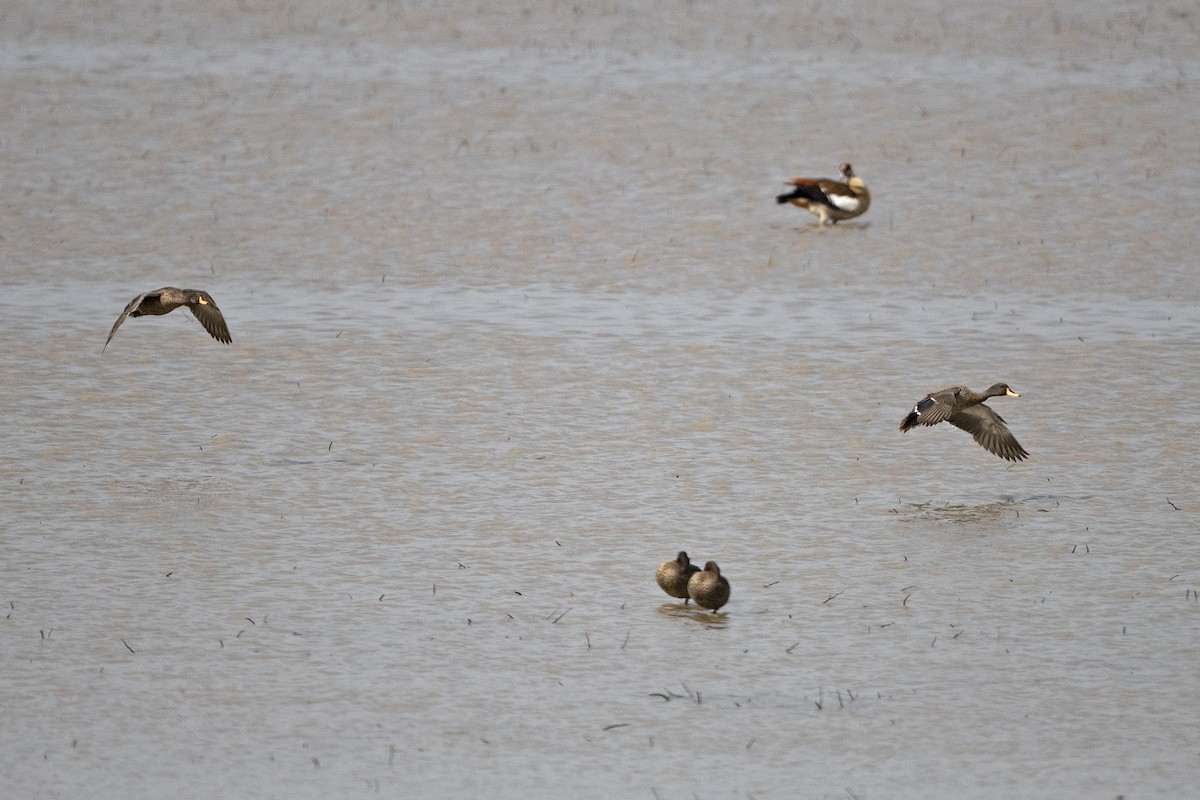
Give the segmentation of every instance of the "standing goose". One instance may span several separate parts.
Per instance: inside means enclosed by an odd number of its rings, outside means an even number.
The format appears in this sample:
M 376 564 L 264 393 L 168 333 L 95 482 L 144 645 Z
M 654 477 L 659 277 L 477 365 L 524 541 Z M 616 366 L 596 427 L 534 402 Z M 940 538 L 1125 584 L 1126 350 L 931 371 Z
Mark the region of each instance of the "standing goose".
M 708 561 L 703 571 L 699 571 L 692 575 L 688 583 L 688 594 L 697 605 L 715 612 L 728 602 L 730 594 L 730 585 L 726 578 L 721 575 L 719 567 L 715 561 Z
M 655 576 L 657 584 L 671 597 L 684 599 L 686 605 L 689 597 L 688 590 L 689 578 L 694 574 L 700 571 L 699 567 L 690 563 L 689 558 L 686 552 L 680 551 L 674 560 L 664 562 L 657 568 Z
M 952 387 L 931 393 L 917 403 L 913 409 L 900 423 L 900 431 L 905 432 L 918 425 L 934 425 L 945 421 L 972 434 L 978 444 L 995 455 L 1011 461 L 1019 461 L 1029 456 L 1007 427 L 1000 415 L 984 404 L 985 399 L 1001 396 L 1020 397 L 1005 383 L 997 383 L 981 394 L 963 386 Z
M 187 306 L 209 334 L 215 339 L 226 344 L 231 343 L 231 337 L 222 314 L 210 294 L 201 290 L 183 290 L 172 287 L 165 287 L 156 290 L 142 293 L 133 299 L 126 307 L 114 324 L 104 346 L 103 351 L 127 317 L 136 317 L 150 315 L 164 315 L 182 306 Z
M 854 218 L 864 213 L 870 205 L 870 194 L 861 178 L 855 176 L 850 163 L 844 163 L 839 166 L 843 182 L 826 179 L 796 178 L 788 183 L 794 187 L 790 193 L 778 195 L 776 199 L 779 204 L 791 203 L 818 216 L 818 225 L 835 224 L 840 220 Z

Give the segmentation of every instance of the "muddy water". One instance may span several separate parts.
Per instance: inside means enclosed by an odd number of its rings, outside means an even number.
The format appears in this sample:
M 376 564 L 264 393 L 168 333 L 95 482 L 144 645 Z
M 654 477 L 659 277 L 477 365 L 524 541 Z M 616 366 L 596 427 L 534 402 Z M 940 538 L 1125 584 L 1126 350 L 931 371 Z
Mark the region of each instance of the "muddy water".
M 1195 277 L 1197 19 L 1190 9 L 910 4 L 902 14 L 864 6 L 529 6 L 526 14 L 433 3 L 367 11 L 314 4 L 130 11 L 10 3 L 0 24 L 1 308 L 5 446 L 0 453 L 1 794 L 6 797 L 251 796 L 749 797 L 1186 796 L 1200 776 L 1195 743 L 1200 572 L 1193 469 L 1200 454 L 1200 296 Z M 929 388 L 1009 381 L 1023 397 L 992 400 L 1033 458 L 1012 466 L 948 427 L 898 434 L 898 419 Z M 875 197 L 867 216 L 826 231 L 772 199 L 788 176 L 830 174 L 850 159 Z M 161 284 L 205 288 L 218 300 L 235 342 L 219 346 L 185 313 L 128 321 L 103 354 L 104 336 L 130 297 Z M 680 549 L 721 563 L 734 597 L 716 616 L 668 604 L 652 581 L 654 566 Z

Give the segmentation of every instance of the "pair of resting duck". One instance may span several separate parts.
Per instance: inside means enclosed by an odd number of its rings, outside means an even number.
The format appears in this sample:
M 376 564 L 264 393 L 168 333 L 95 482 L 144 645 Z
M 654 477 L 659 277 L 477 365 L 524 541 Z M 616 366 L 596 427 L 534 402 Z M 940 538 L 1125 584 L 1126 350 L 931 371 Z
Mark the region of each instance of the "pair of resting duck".
M 691 563 L 686 552 L 680 551 L 674 560 L 664 562 L 657 568 L 655 576 L 657 584 L 671 597 L 684 599 L 685 605 L 690 600 L 695 601 L 697 605 L 715 612 L 729 601 L 730 587 L 728 580 L 722 575 L 716 561 L 708 561 L 703 570 Z

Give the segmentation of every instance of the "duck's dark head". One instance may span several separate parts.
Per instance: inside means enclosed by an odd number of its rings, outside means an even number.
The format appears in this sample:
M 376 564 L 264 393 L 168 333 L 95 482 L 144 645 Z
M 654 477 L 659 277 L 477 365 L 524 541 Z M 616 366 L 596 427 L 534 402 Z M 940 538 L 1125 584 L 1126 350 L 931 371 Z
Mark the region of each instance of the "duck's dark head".
M 688 554 L 684 551 L 680 551 L 677 556 L 675 560 L 681 567 L 688 567 L 690 563 Z
M 996 383 L 986 393 L 987 397 L 1003 396 L 1020 397 L 1020 394 L 1015 391 L 1006 383 Z
M 848 162 L 844 162 L 840 164 L 839 169 L 842 178 L 847 181 L 854 176 L 853 170 L 851 164 Z
M 705 563 L 704 571 L 713 573 L 718 576 L 720 576 L 720 571 L 719 567 L 715 561 L 709 561 Z

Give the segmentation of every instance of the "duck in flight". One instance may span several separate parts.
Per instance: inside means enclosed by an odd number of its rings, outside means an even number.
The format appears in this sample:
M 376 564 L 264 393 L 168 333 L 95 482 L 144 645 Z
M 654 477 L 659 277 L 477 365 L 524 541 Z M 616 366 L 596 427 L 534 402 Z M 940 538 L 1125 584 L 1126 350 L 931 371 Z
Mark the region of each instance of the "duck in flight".
M 163 315 L 183 306 L 187 306 L 209 334 L 216 340 L 228 344 L 232 340 L 224 318 L 211 296 L 206 291 L 165 287 L 156 290 L 142 293 L 133 299 L 125 308 L 112 327 L 104 346 L 103 351 L 127 317 L 136 317 L 150 315 Z
M 850 219 L 864 214 L 870 205 L 870 194 L 862 179 L 854 175 L 851 163 L 841 163 L 840 170 L 842 181 L 828 179 L 796 178 L 788 183 L 795 188 L 789 193 L 778 195 L 776 199 L 779 204 L 791 203 L 817 216 L 819 225 L 834 225 L 840 220 Z
M 899 430 L 904 433 L 920 424 L 930 426 L 945 421 L 971 434 L 980 446 L 997 456 L 1010 461 L 1019 461 L 1029 456 L 1006 425 L 1002 417 L 983 402 L 989 398 L 1002 396 L 1021 397 L 1005 383 L 998 383 L 983 392 L 976 392 L 964 386 L 952 387 L 931 393 L 917 403 L 900 424 Z

